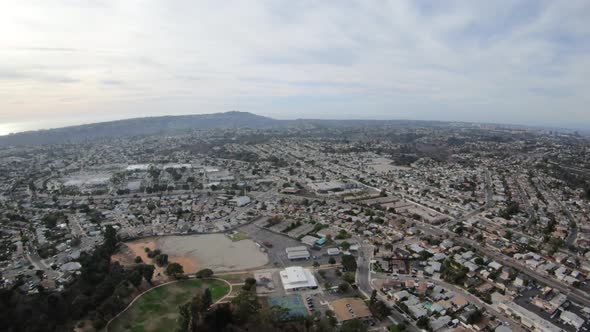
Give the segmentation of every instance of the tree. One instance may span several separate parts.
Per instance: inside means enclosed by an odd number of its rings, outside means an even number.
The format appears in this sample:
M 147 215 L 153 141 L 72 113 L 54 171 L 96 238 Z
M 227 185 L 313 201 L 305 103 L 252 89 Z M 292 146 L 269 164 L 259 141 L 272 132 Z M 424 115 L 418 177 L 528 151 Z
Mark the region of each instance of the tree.
M 420 317 L 422 318 L 418 319 L 416 324 L 419 328 L 427 330 L 430 328 L 430 322 L 428 318 L 426 317 Z
M 169 264 L 168 265 L 166 269 L 166 274 L 170 275 L 176 278 L 177 276 L 182 274 L 184 273 L 182 265 L 174 262 Z
M 202 302 L 205 309 L 206 310 L 210 309 L 209 308 L 213 303 L 212 298 L 212 294 L 210 289 L 208 288 L 206 288 L 201 298 L 202 298 Z
M 391 310 L 383 301 L 377 300 L 370 306 L 370 309 L 374 316 L 378 317 L 378 318 L 382 319 L 390 315 L 391 314 Z
M 343 277 L 343 280 L 351 284 L 354 284 L 355 282 L 355 272 L 346 272 Z
M 112 225 L 107 225 L 105 228 L 104 238 L 104 242 L 103 246 L 105 249 L 109 254 L 113 254 L 115 252 L 118 242 L 117 238 L 116 237 L 116 231 L 113 227 Z
M 168 255 L 166 254 L 160 254 L 156 256 L 155 255 L 154 261 L 155 259 L 156 264 L 160 266 L 164 266 L 164 265 L 168 264 Z
M 402 332 L 406 331 L 406 325 L 405 325 L 403 323 L 399 324 L 393 325 L 389 327 L 389 332 Z
M 327 311 L 326 309 L 325 315 L 328 320 L 329 324 L 331 327 L 335 327 L 337 325 L 338 321 L 335 315 L 334 311 L 328 309 Z
M 338 285 L 338 290 L 343 293 L 347 292 L 350 286 L 347 282 L 343 282 Z
M 482 319 L 483 315 L 481 309 L 477 309 L 469 316 L 468 321 L 469 324 L 474 324 L 478 322 Z
M 142 275 L 145 280 L 149 283 L 151 283 L 153 276 L 155 268 L 153 265 L 142 265 L 141 268 Z
M 229 304 L 224 304 L 216 305 L 215 309 L 210 312 L 205 318 L 206 325 L 209 326 L 209 331 L 225 331 L 226 326 L 234 321 L 233 317 L 233 313 Z
M 345 251 L 349 250 L 350 246 L 350 243 L 346 242 L 348 241 L 343 241 L 340 245 L 343 250 Z
M 245 283 L 242 289 L 247 291 L 251 291 L 255 290 L 256 281 L 254 278 L 250 277 L 248 277 L 245 281 Z
M 71 240 L 70 245 L 73 247 L 78 247 L 81 243 L 81 236 L 75 235 L 74 235 Z
M 329 264 L 336 264 L 336 259 L 334 257 L 330 257 L 328 261 Z
M 175 331 L 178 332 L 187 332 L 192 331 L 191 324 L 192 318 L 193 316 L 190 303 L 186 303 L 179 306 L 179 317 L 177 320 L 177 326 Z
M 314 268 L 318 268 L 320 266 L 319 262 L 315 261 L 314 260 L 313 266 Z
M 234 314 L 237 321 L 243 323 L 245 322 L 254 315 L 257 314 L 261 307 L 261 306 L 255 293 L 248 291 L 242 291 L 231 301 L 235 308 Z
M 180 306 L 179 307 L 179 317 L 177 321 L 178 323 L 176 331 L 179 332 L 194 332 L 199 331 L 202 323 L 204 314 L 207 311 L 203 303 L 203 295 L 199 296 L 198 294 L 192 298 L 191 301 Z
M 348 271 L 356 271 L 357 267 L 356 259 L 351 255 L 345 255 L 343 256 L 342 257 L 342 264 L 344 268 Z
M 205 268 L 207 269 L 202 269 L 197 272 L 196 275 L 197 278 L 209 278 L 213 276 L 214 274 L 214 273 L 211 269 Z
M 135 263 L 136 263 L 138 264 L 143 262 L 142 258 L 140 256 L 136 256 L 135 260 L 134 258 Z
M 340 332 L 364 332 L 368 331 L 368 327 L 361 321 L 357 319 L 353 319 L 347 321 L 343 323 L 341 329 L 340 327 Z
M 136 287 L 137 287 L 141 284 L 142 276 L 140 272 L 136 270 L 132 272 L 129 277 L 129 281 Z
M 374 304 L 376 302 L 377 298 L 377 290 L 373 289 L 370 297 L 369 304 L 370 306 Z

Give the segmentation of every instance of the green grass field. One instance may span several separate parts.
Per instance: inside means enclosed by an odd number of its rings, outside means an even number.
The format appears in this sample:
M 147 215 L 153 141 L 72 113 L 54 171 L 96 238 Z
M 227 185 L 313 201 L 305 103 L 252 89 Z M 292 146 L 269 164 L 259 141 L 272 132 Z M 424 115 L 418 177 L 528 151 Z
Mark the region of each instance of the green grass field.
M 242 240 L 248 239 L 250 238 L 248 234 L 240 232 L 231 235 L 230 238 L 233 242 L 241 241 Z
M 229 292 L 229 286 L 222 281 L 193 279 L 182 281 L 151 290 L 146 293 L 141 297 L 124 313 L 111 323 L 108 329 L 109 332 L 164 332 L 173 331 L 176 326 L 176 320 L 178 316 L 178 306 L 187 302 L 200 290 L 204 290 L 207 286 L 210 288 L 214 302 L 221 298 Z

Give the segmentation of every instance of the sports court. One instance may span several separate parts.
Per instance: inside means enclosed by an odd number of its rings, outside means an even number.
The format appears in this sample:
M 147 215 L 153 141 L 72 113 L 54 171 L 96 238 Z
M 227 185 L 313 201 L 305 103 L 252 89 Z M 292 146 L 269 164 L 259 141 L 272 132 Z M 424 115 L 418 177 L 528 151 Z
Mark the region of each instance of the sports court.
M 288 309 L 289 311 L 286 317 L 283 317 L 283 319 L 287 319 L 294 318 L 298 316 L 307 316 L 308 313 L 304 303 L 300 295 L 292 294 L 291 295 L 275 297 L 269 297 L 268 302 L 269 306 L 279 306 Z

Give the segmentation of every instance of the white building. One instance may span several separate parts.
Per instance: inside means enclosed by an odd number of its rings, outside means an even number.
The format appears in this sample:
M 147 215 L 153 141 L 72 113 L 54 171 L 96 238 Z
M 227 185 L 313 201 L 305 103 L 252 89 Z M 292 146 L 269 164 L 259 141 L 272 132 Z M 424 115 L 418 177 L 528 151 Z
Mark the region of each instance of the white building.
M 311 256 L 309 252 L 305 246 L 301 246 L 297 247 L 292 247 L 286 248 L 286 252 L 288 257 L 288 259 L 292 260 L 303 259 L 309 259 Z
M 579 330 L 584 324 L 585 320 L 574 313 L 569 311 L 563 311 L 560 316 L 560 319 L 564 321 L 567 324 L 571 325 L 577 329 L 575 330 Z
M 229 204 L 230 206 L 234 206 L 241 207 L 247 205 L 252 200 L 247 196 L 240 196 L 229 200 Z
M 280 271 L 280 276 L 283 286 L 286 291 L 295 291 L 305 289 L 316 289 L 318 286 L 317 282 L 311 271 L 298 266 L 291 267 L 287 267 L 284 271 Z
M 319 238 L 313 236 L 307 235 L 301 239 L 301 242 L 311 247 L 313 247 L 319 239 Z
M 330 248 L 327 250 L 327 254 L 331 256 L 339 255 L 340 253 L 340 252 L 339 248 Z
M 536 314 L 520 306 L 514 302 L 510 301 L 503 301 L 497 306 L 501 311 L 509 315 L 513 315 L 521 319 L 521 324 L 529 329 L 542 332 L 559 332 L 563 330 L 550 322 L 542 318 Z

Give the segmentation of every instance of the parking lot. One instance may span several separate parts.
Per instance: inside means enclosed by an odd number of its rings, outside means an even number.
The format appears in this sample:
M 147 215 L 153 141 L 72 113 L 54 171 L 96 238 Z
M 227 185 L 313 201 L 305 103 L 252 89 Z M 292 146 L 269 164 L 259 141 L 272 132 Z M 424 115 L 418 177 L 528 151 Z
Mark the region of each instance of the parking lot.
M 299 266 L 311 266 L 314 262 L 318 262 L 320 264 L 328 264 L 329 258 L 327 251 L 328 246 L 324 246 L 320 251 L 307 246 L 311 256 L 310 260 L 296 260 L 292 261 L 287 258 L 286 248 L 293 247 L 304 246 L 304 244 L 286 235 L 273 232 L 258 226 L 255 224 L 248 224 L 239 228 L 238 231 L 246 233 L 255 241 L 260 244 L 266 243 L 265 247 L 267 248 L 269 257 L 269 263 L 276 267 Z M 336 257 L 337 261 L 341 260 L 337 257 Z
M 514 299 L 514 302 L 523 307 L 555 325 L 567 331 L 577 331 L 573 326 L 564 323 L 559 317 L 562 311 L 564 310 L 570 311 L 587 320 L 590 318 L 582 310 L 583 308 L 570 303 L 566 310 L 562 307 L 556 310 L 554 314 L 552 315 L 532 304 L 531 302 L 534 297 L 541 295 L 541 291 L 534 287 L 521 292 L 522 295 Z M 586 330 L 590 329 L 590 323 L 587 322 L 582 329 L 586 328 Z

